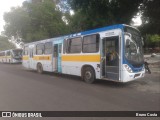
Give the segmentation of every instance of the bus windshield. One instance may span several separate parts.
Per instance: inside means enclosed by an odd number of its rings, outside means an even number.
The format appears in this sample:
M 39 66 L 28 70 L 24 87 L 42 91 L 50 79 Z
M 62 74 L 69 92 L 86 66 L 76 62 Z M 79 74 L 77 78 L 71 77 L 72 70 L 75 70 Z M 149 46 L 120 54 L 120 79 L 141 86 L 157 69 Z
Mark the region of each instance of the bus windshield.
M 22 56 L 22 50 L 20 49 L 15 49 L 17 50 L 13 50 L 13 57 L 17 58 L 21 58 Z
M 137 67 L 141 66 L 144 62 L 143 57 L 143 43 L 140 32 L 137 30 L 133 28 L 129 27 L 126 26 L 124 30 L 125 34 L 125 57 L 132 66 Z

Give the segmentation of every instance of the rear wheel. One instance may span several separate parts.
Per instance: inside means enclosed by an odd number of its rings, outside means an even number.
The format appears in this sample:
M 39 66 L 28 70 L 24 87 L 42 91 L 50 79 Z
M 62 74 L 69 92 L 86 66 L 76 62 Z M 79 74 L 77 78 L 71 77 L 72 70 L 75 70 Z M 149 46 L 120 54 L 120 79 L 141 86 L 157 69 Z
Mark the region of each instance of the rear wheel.
M 43 68 L 41 64 L 39 64 L 41 63 L 37 64 L 37 72 L 41 74 L 43 73 Z
M 83 71 L 83 80 L 87 83 L 91 84 L 91 83 L 95 82 L 95 72 L 93 68 L 89 67 L 85 67 Z

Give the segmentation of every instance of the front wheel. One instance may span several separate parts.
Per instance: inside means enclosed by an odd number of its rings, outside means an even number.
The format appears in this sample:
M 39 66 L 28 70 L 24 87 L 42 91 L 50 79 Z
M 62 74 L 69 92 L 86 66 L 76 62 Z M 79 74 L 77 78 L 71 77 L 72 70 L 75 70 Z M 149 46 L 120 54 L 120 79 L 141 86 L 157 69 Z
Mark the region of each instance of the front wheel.
M 90 67 L 86 67 L 85 69 L 84 67 L 83 76 L 83 80 L 87 83 L 91 84 L 91 83 L 95 82 L 95 74 L 94 69 Z
M 37 72 L 41 74 L 43 73 L 43 68 L 41 64 L 39 64 L 41 63 L 37 64 Z

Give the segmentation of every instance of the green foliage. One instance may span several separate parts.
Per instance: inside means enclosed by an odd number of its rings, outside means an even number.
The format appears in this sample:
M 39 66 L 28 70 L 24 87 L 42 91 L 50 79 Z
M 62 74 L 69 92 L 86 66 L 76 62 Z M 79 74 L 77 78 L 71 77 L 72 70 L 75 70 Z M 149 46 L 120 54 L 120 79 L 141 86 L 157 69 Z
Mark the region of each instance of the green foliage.
M 140 9 L 142 15 L 143 21 L 145 24 L 141 27 L 141 31 L 145 34 L 160 34 L 160 23 L 159 18 L 160 13 L 159 6 L 160 0 L 53 0 L 44 0 L 44 2 L 38 2 L 30 3 L 26 1 L 24 2 L 22 7 L 12 8 L 10 12 L 4 14 L 4 19 L 6 23 L 5 28 L 5 34 L 9 37 L 13 36 L 18 39 L 19 37 L 23 39 L 24 42 L 28 42 L 40 40 L 54 37 L 64 35 L 69 33 L 73 33 L 105 26 L 115 24 L 130 24 L 133 18 L 137 13 Z M 69 15 L 70 9 L 74 10 L 75 15 Z M 148 39 L 151 40 L 149 36 Z M 158 38 L 154 38 L 154 40 L 156 39 Z M 153 41 L 150 42 L 153 43 Z
M 160 34 L 160 26 L 159 28 L 160 24 L 160 0 L 144 0 L 143 4 L 141 4 L 140 11 L 141 9 L 142 17 L 142 21 L 143 23 L 141 27 L 140 25 L 140 28 L 143 34 Z
M 150 34 L 148 34 L 144 37 L 146 38 L 145 41 L 146 47 L 152 47 L 152 48 L 156 47 L 160 47 L 160 35 L 156 34 L 152 35 Z
M 9 12 L 4 14 L 4 20 L 6 21 L 5 30 L 5 34 L 10 37 L 12 36 L 16 37 L 17 36 L 23 38 L 24 42 L 28 42 L 35 41 L 43 39 L 51 38 L 53 37 L 62 35 L 68 33 L 67 26 L 63 20 L 62 19 L 63 13 L 58 9 L 56 9 L 56 7 L 53 1 L 51 0 L 45 0 L 44 2 L 32 3 L 24 2 L 22 7 L 14 8 Z
M 5 28 L 5 34 L 9 37 L 14 36 L 16 37 L 19 32 L 23 33 L 26 32 L 26 29 L 29 24 L 29 17 L 27 13 L 23 8 L 19 7 L 15 8 L 13 8 L 10 10 L 12 11 L 4 14 L 4 19 L 6 23 L 4 30 Z
M 156 34 L 155 35 L 151 35 L 150 38 L 152 42 L 156 43 L 160 42 L 160 35 Z
M 138 7 L 142 1 L 143 0 L 68 0 L 71 7 L 75 12 L 75 15 L 73 16 L 72 17 L 70 21 L 71 21 L 71 26 L 72 28 L 77 30 L 78 31 L 89 29 L 91 29 L 108 25 L 125 23 L 126 24 L 130 24 L 131 20 L 133 17 L 138 11 Z
M 0 51 L 7 50 L 8 49 L 12 49 L 16 47 L 11 43 L 9 42 L 7 37 L 1 36 L 0 37 Z

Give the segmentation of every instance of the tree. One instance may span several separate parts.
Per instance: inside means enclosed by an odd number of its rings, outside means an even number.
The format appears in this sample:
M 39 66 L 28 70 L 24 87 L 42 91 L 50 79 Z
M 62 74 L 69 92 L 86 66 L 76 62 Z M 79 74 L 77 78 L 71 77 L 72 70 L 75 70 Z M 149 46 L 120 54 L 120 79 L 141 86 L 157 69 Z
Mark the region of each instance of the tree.
M 11 49 L 15 48 L 15 46 L 13 44 L 9 42 L 7 37 L 1 36 L 0 37 L 0 51 Z
M 71 17 L 71 26 L 78 31 L 84 30 L 91 29 L 108 25 L 125 23 L 126 24 L 130 24 L 131 21 L 134 16 L 135 15 L 137 14 L 139 5 L 141 4 L 143 0 L 131 0 L 133 1 L 125 0 L 68 0 L 68 2 L 73 10 L 75 11 L 75 15 Z M 75 27 L 76 25 L 76 29 Z
M 29 26 L 30 19 L 27 13 L 23 8 L 19 7 L 15 8 L 11 8 L 11 11 L 7 13 L 4 14 L 5 25 L 4 29 L 4 31 L 5 29 L 4 34 L 11 38 L 13 35 L 16 38 L 20 37 L 21 34 L 21 37 L 24 37 L 26 32 L 27 32 L 27 30 Z
M 143 23 L 141 27 L 140 25 L 140 28 L 143 34 L 160 34 L 160 9 L 159 4 L 160 6 L 160 0 L 144 0 L 143 4 L 141 4 L 140 9 L 142 16 L 142 21 Z
M 151 48 L 159 47 L 158 49 L 160 49 L 160 40 L 160 35 L 156 34 L 152 35 L 150 34 L 146 34 L 145 39 L 144 43 L 145 41 L 145 47 L 146 49 Z
M 46 0 L 43 2 L 34 3 L 24 2 L 22 7 L 14 8 L 9 12 L 4 14 L 4 20 L 6 21 L 5 30 L 6 35 L 10 37 L 13 36 L 18 36 L 22 37 L 24 42 L 28 42 L 40 40 L 54 37 L 62 35 L 67 33 L 67 26 L 63 20 L 62 19 L 63 14 L 62 13 L 59 9 L 56 9 L 56 6 L 52 0 Z

